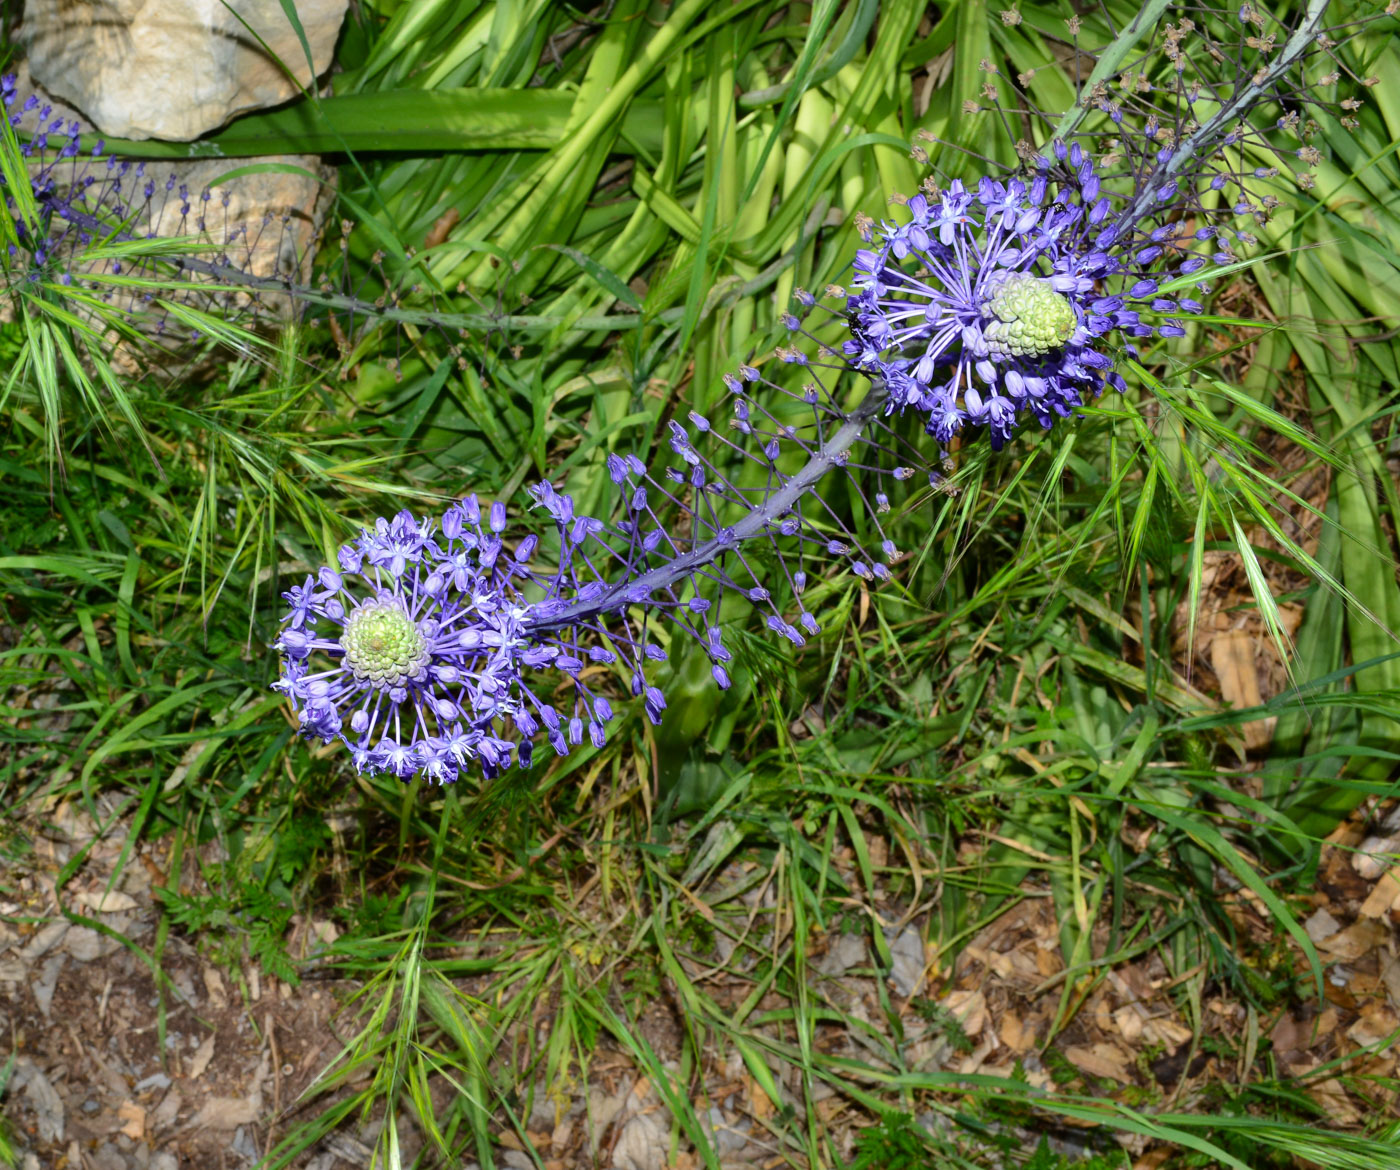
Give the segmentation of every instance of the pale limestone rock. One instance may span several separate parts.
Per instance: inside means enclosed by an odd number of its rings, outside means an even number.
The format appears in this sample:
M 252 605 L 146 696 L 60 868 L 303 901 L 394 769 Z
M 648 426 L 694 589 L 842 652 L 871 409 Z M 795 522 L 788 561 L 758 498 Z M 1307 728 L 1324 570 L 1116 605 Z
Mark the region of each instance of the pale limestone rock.
M 314 71 L 278 0 L 58 0 L 26 0 L 23 31 L 32 75 L 47 90 L 77 106 L 86 120 L 105 134 L 135 139 L 190 140 L 221 126 L 239 113 L 274 106 L 289 100 L 329 68 L 348 0 L 298 0 L 296 8 L 311 49 Z

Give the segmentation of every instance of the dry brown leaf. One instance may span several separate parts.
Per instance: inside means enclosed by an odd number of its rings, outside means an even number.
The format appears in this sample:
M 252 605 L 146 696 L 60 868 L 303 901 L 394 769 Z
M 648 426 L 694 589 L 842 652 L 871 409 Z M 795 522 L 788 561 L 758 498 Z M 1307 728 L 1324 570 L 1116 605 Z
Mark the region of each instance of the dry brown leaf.
M 1290 1015 L 1282 1016 L 1272 1030 L 1270 1036 L 1273 1047 L 1280 1052 L 1302 1053 L 1314 1048 L 1337 1028 L 1338 1014 L 1336 1008 L 1329 1004 L 1319 1015 L 1300 1018 Z
M 631 1118 L 623 1125 L 613 1150 L 613 1165 L 616 1170 L 655 1170 L 665 1164 L 668 1143 L 667 1125 L 658 1115 L 642 1114 Z
M 1113 1014 L 1113 1019 L 1118 1031 L 1129 1044 L 1135 1044 L 1141 1036 L 1143 1031 L 1143 1020 L 1139 1010 L 1134 1004 L 1116 1010 Z
M 949 993 L 942 1002 L 942 1006 L 958 1020 L 964 1032 L 970 1037 L 978 1035 L 984 1028 L 987 1018 L 986 1001 L 984 993 L 979 990 L 956 990 Z
M 1361 906 L 1359 912 L 1363 917 L 1377 919 L 1387 916 L 1394 905 L 1400 901 L 1400 867 L 1396 867 L 1381 875 L 1371 892 Z
M 1155 997 L 1157 989 L 1142 964 L 1131 964 L 1109 974 L 1110 981 L 1126 999 L 1145 1003 Z
M 1156 1170 L 1169 1158 L 1173 1156 L 1174 1150 L 1167 1146 L 1156 1146 L 1139 1157 L 1133 1164 L 1132 1170 Z
M 1026 1052 L 1034 1045 L 1034 1037 L 1032 1031 L 1026 1027 L 1021 1018 L 1014 1013 L 1008 1012 L 1002 1018 L 999 1033 L 1002 1043 L 1019 1055 Z
M 1114 1028 L 1113 1016 L 1108 996 L 1098 992 L 1092 999 L 1092 1013 L 1095 1025 L 1101 1032 L 1109 1032 Z
M 204 984 L 212 1006 L 217 1009 L 225 1009 L 228 1005 L 228 999 L 221 972 L 213 967 L 207 966 L 202 969 L 202 980 Z
M 570 1119 L 566 1118 L 556 1124 L 550 1135 L 550 1145 L 562 1150 L 568 1147 L 574 1131 L 574 1122 Z
M 963 1075 L 974 1075 L 980 1071 L 985 1061 L 996 1046 L 997 1042 L 995 1036 L 989 1032 L 981 1044 L 963 1059 L 958 1071 Z
M 1395 1013 L 1384 1005 L 1373 1001 L 1362 1009 L 1361 1018 L 1347 1031 L 1347 1036 L 1357 1044 L 1364 1047 L 1379 1044 L 1389 1039 L 1400 1027 L 1400 1020 Z
M 1394 958 L 1382 955 L 1381 959 L 1379 977 L 1386 989 L 1391 1006 L 1400 1012 L 1400 959 Z
M 262 1101 L 260 1093 L 250 1098 L 232 1098 L 214 1097 L 206 1100 L 186 1128 L 197 1129 L 233 1130 L 257 1121 L 262 1111 Z
M 216 1035 L 211 1033 L 200 1045 L 192 1059 L 187 1074 L 188 1079 L 195 1080 L 201 1077 L 208 1067 L 214 1054 Z
M 107 891 L 83 891 L 75 895 L 75 900 L 96 913 L 110 913 L 134 910 L 138 904 L 135 898 L 116 889 Z
M 183 1101 L 178 1090 L 172 1087 L 166 1094 L 151 1114 L 149 1120 L 149 1127 L 153 1134 L 174 1125 L 176 1121 Z
M 990 970 L 1003 978 L 1008 978 L 1012 975 L 1014 968 L 1010 956 L 999 952 L 992 952 L 979 947 L 969 946 L 965 953 L 970 958 L 982 963 Z
M 755 1119 L 763 1120 L 772 1117 L 775 1111 L 775 1106 L 763 1088 L 751 1077 L 745 1077 L 744 1094 L 746 1102 L 747 1110 Z
M 335 943 L 340 936 L 340 931 L 334 922 L 326 919 L 314 919 L 311 924 L 313 934 L 322 944 L 329 946 Z
M 1311 1045 L 1314 1029 L 1314 1019 L 1299 1019 L 1290 1013 L 1281 1016 L 1270 1032 L 1271 1044 L 1276 1051 L 1285 1052 L 1303 1051 Z
M 120 1131 L 134 1141 L 140 1141 L 144 1137 L 146 1125 L 146 1110 L 141 1106 L 131 1101 L 124 1101 L 118 1108 L 117 1112 L 118 1116 L 124 1123 Z
M 1130 1072 L 1130 1059 L 1125 1051 L 1113 1043 L 1101 1042 L 1090 1047 L 1072 1046 L 1065 1049 L 1064 1054 L 1068 1060 L 1081 1070 L 1093 1076 L 1114 1080 L 1124 1084 L 1131 1083 L 1133 1079 Z
M 1330 1123 L 1337 1126 L 1348 1126 L 1356 1124 L 1361 1121 L 1361 1115 L 1353 1104 L 1336 1078 L 1330 1078 L 1310 1085 L 1306 1091 L 1309 1096 L 1326 1111 Z
M 1175 1020 L 1163 1017 L 1149 1019 L 1145 1025 L 1145 1031 L 1150 1041 L 1159 1042 L 1173 1052 L 1192 1039 L 1192 1030 Z
M 1334 935 L 1323 939 L 1319 946 L 1333 956 L 1348 961 L 1359 959 L 1377 946 L 1383 944 L 1390 932 L 1387 927 L 1374 920 L 1367 919 L 1358 922 Z
M 882 836 L 870 834 L 866 836 L 866 844 L 870 862 L 875 869 L 882 869 L 888 866 L 888 841 Z
M 1043 977 L 1047 977 L 1057 974 L 1063 967 L 1060 952 L 1056 949 L 1043 948 L 1038 945 L 1034 948 L 1035 969 L 1037 974 Z
M 1357 874 L 1367 880 L 1373 880 L 1380 876 L 1392 863 L 1393 856 L 1400 853 L 1400 837 L 1369 836 L 1363 840 L 1351 858 L 1351 865 Z
M 460 212 L 455 208 L 450 208 L 437 219 L 425 237 L 424 244 L 425 249 L 435 247 L 446 241 L 452 229 L 460 221 Z
M 1348 971 L 1347 989 L 1356 1001 L 1352 1006 L 1354 1010 L 1359 1011 L 1366 1001 L 1373 999 L 1383 999 L 1384 989 L 1379 974 L 1365 971 Z M 1369 965 L 1363 961 L 1362 966 Z
M 1338 845 L 1345 849 L 1352 849 L 1360 843 L 1365 835 L 1363 828 L 1353 820 L 1349 819 L 1338 824 L 1336 828 L 1323 839 L 1327 844 Z M 1324 851 L 1325 858 L 1328 851 Z
M 1233 708 L 1240 709 L 1258 706 L 1262 701 L 1256 665 L 1256 639 L 1245 630 L 1235 629 L 1217 634 L 1210 644 L 1211 664 L 1220 682 L 1222 696 Z M 1260 751 L 1271 743 L 1276 718 L 1255 719 L 1242 725 L 1246 748 Z
M 61 1139 L 65 1131 L 65 1113 L 63 1100 L 42 1070 L 28 1056 L 17 1061 L 17 1076 L 24 1081 L 23 1093 L 34 1113 L 40 1140 L 44 1142 L 56 1142 Z

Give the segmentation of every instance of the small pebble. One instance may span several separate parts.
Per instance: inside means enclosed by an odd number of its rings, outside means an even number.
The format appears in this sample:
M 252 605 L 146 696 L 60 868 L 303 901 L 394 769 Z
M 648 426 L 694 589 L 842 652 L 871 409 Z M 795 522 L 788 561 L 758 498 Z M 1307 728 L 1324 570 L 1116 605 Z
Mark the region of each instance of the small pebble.
M 130 1170 L 129 1163 L 118 1148 L 111 1142 L 105 1142 L 89 1157 L 88 1164 L 95 1170 Z

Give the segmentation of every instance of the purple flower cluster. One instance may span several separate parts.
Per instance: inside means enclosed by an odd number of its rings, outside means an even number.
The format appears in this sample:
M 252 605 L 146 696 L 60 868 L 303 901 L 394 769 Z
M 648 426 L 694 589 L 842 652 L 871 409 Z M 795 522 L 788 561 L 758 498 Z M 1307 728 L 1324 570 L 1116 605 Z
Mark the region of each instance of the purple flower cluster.
M 599 745 L 613 710 L 605 697 L 594 695 L 581 677 L 586 662 L 556 637 L 540 637 L 528 627 L 535 608 L 526 591 L 550 593 L 573 580 L 567 569 L 541 574 L 529 568 L 538 540 L 528 535 L 509 552 L 503 539 L 508 513 L 499 501 L 484 509 L 471 495 L 432 522 L 405 511 L 377 523 L 338 551 L 338 568 L 325 566 L 283 595 L 289 607 L 277 646 L 284 660 L 277 688 L 293 700 L 304 735 L 346 742 L 358 771 L 408 776 L 421 773 L 438 782 L 455 781 L 463 766 L 475 761 L 488 776 L 509 765 L 517 752 L 522 765 L 530 762 L 533 738 L 542 727 L 560 755 L 581 742 L 585 732 Z M 576 680 L 574 710 L 563 715 L 530 687 L 534 671 L 560 671 Z M 565 558 L 582 557 L 593 530 L 584 517 L 562 544 Z M 608 656 L 595 650 L 586 661 L 605 661 Z
M 359 770 L 409 776 L 421 771 L 439 780 L 452 780 L 469 761 L 478 761 L 490 773 L 511 762 L 512 745 L 495 734 L 498 721 L 518 711 L 521 669 L 546 664 L 548 658 L 525 651 L 519 631 L 526 606 L 511 586 L 530 550 L 507 554 L 499 537 L 505 510 L 496 504 L 484 531 L 477 502 L 471 498 L 445 513 L 440 527 L 404 512 L 363 532 L 355 543 L 340 548 L 337 568 L 325 567 L 283 595 L 290 607 L 278 645 L 284 666 L 276 688 L 294 700 L 303 734 L 347 743 Z
M 1240 43 L 1225 51 L 1186 15 L 1163 28 L 1165 68 L 1159 81 L 1124 66 L 1127 43 L 1110 46 L 1071 111 L 1046 114 L 1017 89 L 1023 112 L 1044 120 L 1048 149 L 1018 143 L 1024 166 L 966 187 L 956 178 L 943 190 L 932 180 L 907 202 L 908 222 L 876 226 L 868 220 L 847 307 L 852 336 L 843 350 L 859 367 L 889 383 L 889 411 L 918 410 L 928 431 L 943 443 L 968 426 L 986 427 L 993 448 L 1002 446 L 1028 415 L 1048 429 L 1106 387 L 1125 388 L 1114 361 L 1146 338 L 1181 336 L 1181 315 L 1201 313 L 1201 303 L 1176 291 L 1208 286 L 1195 277 L 1209 262 L 1225 266 L 1237 260 L 1231 247 L 1258 242 L 1230 221 L 1265 224 L 1279 197 L 1259 192 L 1293 162 L 1315 165 L 1319 152 L 1306 145 L 1312 109 L 1328 109 L 1347 120 L 1359 101 L 1330 102 L 1294 71 L 1301 63 L 1336 46 L 1336 34 L 1361 27 L 1380 14 L 1326 28 L 1327 0 L 1310 0 L 1303 11 L 1291 10 L 1286 24 L 1248 3 L 1237 14 Z M 1250 117 L 1267 102 L 1286 110 L 1266 131 L 1250 124 Z M 1078 138 L 1097 143 L 1106 154 L 1100 163 Z M 1004 115 L 995 84 L 981 90 Z
M 732 657 L 720 622 L 727 605 L 759 610 L 770 633 L 797 647 L 821 629 L 806 601 L 811 567 L 835 560 L 868 581 L 886 580 L 899 554 L 878 520 L 890 504 L 884 490 L 875 493 L 869 532 L 879 543 L 875 555 L 812 487 L 832 469 L 844 470 L 859 493 L 858 472 L 881 473 L 873 463 L 852 464 L 851 452 L 882 453 L 865 433 L 877 427 L 884 397 L 877 388 L 855 412 L 840 412 L 810 366 L 814 380 L 799 394 L 782 391 L 749 366 L 730 380 L 732 439 L 697 412 L 668 430 L 672 463 L 654 474 L 636 455 L 606 457 L 615 505 L 608 519 L 579 514 L 572 497 L 544 481 L 529 489 L 535 504 L 554 524 L 549 566 L 536 567 L 538 539 L 526 535 L 510 554 L 505 547 L 506 507 L 466 498 L 435 523 L 405 512 L 378 522 L 338 554 L 338 568 L 324 567 L 284 594 L 288 607 L 278 645 L 283 661 L 277 688 L 292 699 L 304 735 L 346 743 L 358 770 L 453 781 L 469 761 L 490 775 L 513 762 L 530 764 L 534 737 L 542 732 L 560 756 L 587 741 L 600 748 L 615 714 L 612 697 L 633 696 L 653 723 L 661 721 L 667 698 L 651 677 L 676 637 L 694 639 L 709 659 L 714 682 L 728 688 Z M 804 427 L 757 404 L 748 389 L 756 383 L 787 397 L 809 417 Z M 726 472 L 703 437 L 731 456 L 739 470 Z M 907 480 L 913 469 L 895 466 L 886 475 Z M 779 464 L 791 456 L 798 470 L 784 472 Z
M 1094 161 L 1076 144 L 1054 143 L 1053 159 L 1038 155 L 1030 175 L 1001 181 L 984 176 L 972 193 L 957 179 L 945 190 L 916 195 L 908 200 L 909 222 L 866 229 L 866 240 L 876 246 L 858 251 L 848 311 L 852 334 L 843 351 L 858 366 L 885 379 L 890 387 L 889 410 L 915 409 L 925 416 L 926 429 L 943 443 L 968 425 L 986 426 L 993 447 L 1000 448 L 1027 414 L 1048 428 L 1107 386 L 1123 389 L 1123 379 L 1113 370 L 1112 340 L 1181 335 L 1185 331 L 1171 316 L 1202 311 L 1198 301 L 1160 295 L 1166 279 L 1194 274 L 1208 262 L 1191 250 L 1217 235 L 1213 226 L 1191 231 L 1179 223 L 1166 223 L 1143 234 L 1114 214 L 1114 202 L 1103 190 Z

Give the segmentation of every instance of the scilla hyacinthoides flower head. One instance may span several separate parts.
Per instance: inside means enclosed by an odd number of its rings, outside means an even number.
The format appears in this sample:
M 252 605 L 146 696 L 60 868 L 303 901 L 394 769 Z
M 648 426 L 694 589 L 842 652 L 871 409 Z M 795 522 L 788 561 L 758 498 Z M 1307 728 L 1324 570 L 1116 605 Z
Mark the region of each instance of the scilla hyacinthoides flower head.
M 561 592 L 573 598 L 580 589 L 571 562 L 585 563 L 597 522 L 572 515 L 572 500 L 548 490 L 577 521 L 561 533 L 561 565 L 538 572 L 530 567 L 538 541 L 527 535 L 510 552 L 504 545 L 507 511 L 498 501 L 485 508 L 471 495 L 433 521 L 404 512 L 378 521 L 338 553 L 337 567 L 325 566 L 283 595 L 289 606 L 277 646 L 284 660 L 276 688 L 293 700 L 304 735 L 347 744 L 358 771 L 451 782 L 470 764 L 490 776 L 513 762 L 530 763 L 535 735 L 542 729 L 560 755 L 588 738 L 601 747 L 613 707 L 580 676 L 587 664 L 613 661 L 612 652 L 595 646 L 575 656 L 578 640 L 532 627 L 537 612 Z M 574 680 L 572 702 L 561 712 L 535 689 L 561 674 Z M 665 654 L 641 644 L 638 653 Z
M 1305 87 L 1286 80 L 1296 63 L 1333 43 L 1322 31 L 1326 0 L 1313 0 L 1294 26 L 1267 37 L 1253 35 L 1266 18 L 1247 4 L 1237 18 L 1245 32 L 1235 61 L 1209 42 L 1204 60 L 1227 63 L 1229 77 L 1184 79 L 1195 24 L 1187 18 L 1166 29 L 1166 77 L 1154 83 L 1144 71 L 1122 81 L 1129 107 L 1101 80 L 1091 78 L 1074 110 L 1057 119 L 1036 111 L 1050 129 L 1048 146 L 1039 151 L 1021 142 L 1023 166 L 965 184 L 960 178 L 941 188 L 932 178 L 908 201 L 906 223 L 861 221 L 867 247 L 856 255 L 854 289 L 846 304 L 851 336 L 844 351 L 857 365 L 889 383 L 888 410 L 918 410 L 928 431 L 944 443 L 968 426 L 984 427 L 998 449 L 1029 415 L 1047 429 L 1107 387 L 1125 388 L 1114 362 L 1120 354 L 1134 355 L 1143 338 L 1182 336 L 1181 316 L 1202 312 L 1199 300 L 1177 294 L 1208 278 L 1207 264 L 1230 265 L 1255 238 L 1230 221 L 1264 222 L 1279 199 L 1254 191 L 1281 172 L 1257 160 L 1292 156 L 1247 119 L 1264 102 L 1295 108 L 1269 131 L 1297 131 L 1300 109 L 1313 103 Z M 1081 136 L 1117 161 L 1094 158 Z
M 1195 309 L 1159 298 L 1151 264 L 1164 252 L 1159 246 L 1133 256 L 1113 247 L 1109 200 L 1101 195 L 1094 165 L 1077 144 L 1064 152 L 1073 178 L 1052 183 L 1049 163 L 1029 179 L 982 179 L 974 193 L 957 180 L 937 195 L 917 194 L 907 202 L 911 222 L 865 230 L 874 247 L 856 254 L 854 292 L 847 304 L 853 335 L 843 349 L 860 366 L 878 373 L 890 384 L 889 410 L 912 408 L 925 414 L 927 430 L 944 443 L 968 424 L 987 426 L 993 447 L 1000 447 L 1027 413 L 1048 427 L 1107 385 L 1122 385 L 1099 339 L 1114 331 L 1140 337 L 1153 331 L 1142 320 L 1142 309 Z M 1167 321 L 1157 327 L 1165 333 L 1180 332 L 1179 326 Z
M 277 687 L 294 701 L 303 734 L 347 743 L 359 770 L 407 776 L 420 772 L 440 781 L 454 780 L 463 766 L 475 760 L 489 774 L 510 762 L 514 746 L 497 733 L 500 721 L 519 712 L 522 672 L 548 663 L 550 655 L 524 647 L 521 624 L 528 607 L 512 583 L 526 572 L 521 560 L 529 548 L 506 553 L 497 528 L 482 527 L 479 504 L 471 497 L 447 512 L 439 526 L 403 512 L 364 531 L 356 542 L 340 548 L 337 567 L 326 566 L 283 595 L 290 606 L 278 645 L 284 659 Z

